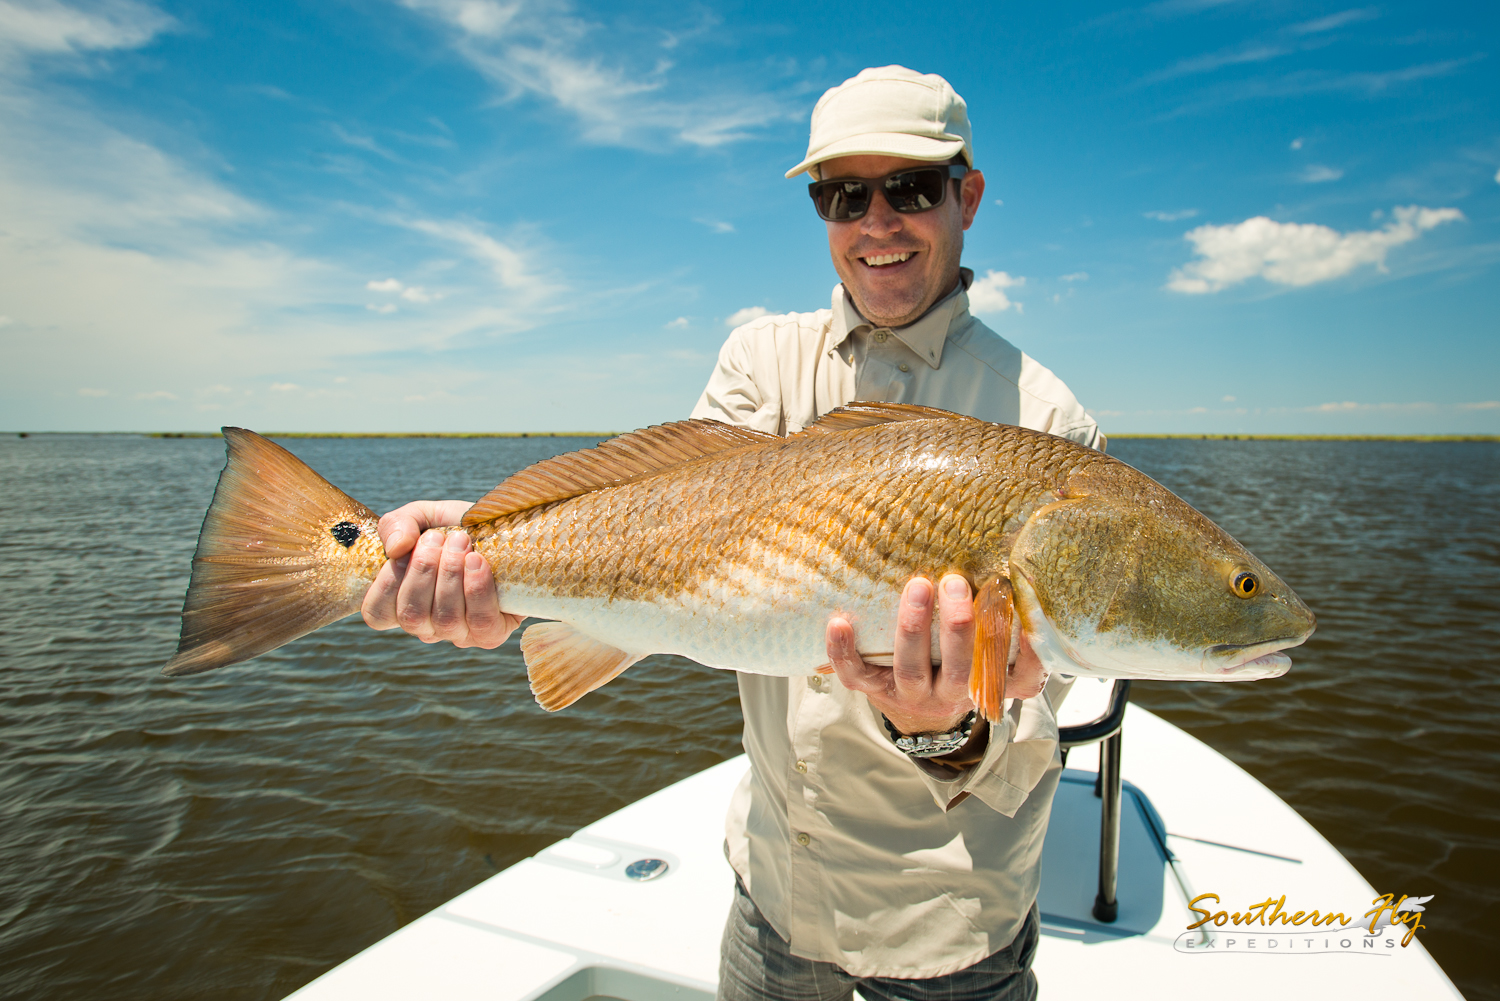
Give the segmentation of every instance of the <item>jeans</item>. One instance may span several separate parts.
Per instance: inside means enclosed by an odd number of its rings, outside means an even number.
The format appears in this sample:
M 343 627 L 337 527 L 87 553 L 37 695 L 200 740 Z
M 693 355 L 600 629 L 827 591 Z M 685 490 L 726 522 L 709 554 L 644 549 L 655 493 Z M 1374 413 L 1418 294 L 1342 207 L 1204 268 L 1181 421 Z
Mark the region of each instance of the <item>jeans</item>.
M 789 945 L 770 925 L 737 879 L 736 895 L 723 936 L 717 1001 L 849 1001 L 857 988 L 866 1001 L 1035 1001 L 1038 983 L 1030 968 L 1040 939 L 1038 913 L 1034 903 L 1012 944 L 967 968 L 948 975 L 926 979 L 904 979 L 853 976 L 835 964 L 806 959 L 792 954 Z

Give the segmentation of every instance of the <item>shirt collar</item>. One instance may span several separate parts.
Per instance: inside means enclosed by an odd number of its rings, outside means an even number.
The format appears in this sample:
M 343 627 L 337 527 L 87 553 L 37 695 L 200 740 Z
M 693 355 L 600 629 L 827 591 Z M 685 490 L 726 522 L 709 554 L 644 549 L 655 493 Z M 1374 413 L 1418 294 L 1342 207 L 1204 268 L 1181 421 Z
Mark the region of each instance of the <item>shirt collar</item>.
M 967 290 L 975 277 L 971 269 L 960 268 L 960 282 L 952 292 L 932 305 L 924 314 L 911 324 L 890 329 L 893 335 L 935 370 L 940 367 L 944 345 L 950 330 L 967 317 L 969 309 Z M 832 346 L 836 348 L 856 332 L 878 329 L 860 313 L 841 283 L 833 289 L 832 301 L 833 317 Z

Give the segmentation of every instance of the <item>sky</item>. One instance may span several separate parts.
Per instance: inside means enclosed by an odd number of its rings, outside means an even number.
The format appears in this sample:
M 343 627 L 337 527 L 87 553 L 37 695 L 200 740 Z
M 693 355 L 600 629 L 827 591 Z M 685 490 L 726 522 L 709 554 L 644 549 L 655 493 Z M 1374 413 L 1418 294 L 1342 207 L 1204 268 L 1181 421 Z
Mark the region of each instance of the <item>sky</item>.
M 895 64 L 944 75 L 967 101 L 988 190 L 965 247 L 973 308 L 993 329 L 1060 375 L 1109 433 L 1500 433 L 1500 135 L 1496 6 L 1170 0 L 1146 4 L 1032 4 L 580 3 L 479 0 L 200 0 L 196 2 L 0 0 L 0 430 L 189 431 L 236 425 L 271 431 L 618 431 L 687 415 L 730 328 L 761 313 L 826 309 L 837 279 L 804 183 L 782 177 L 802 156 L 817 96 L 868 66 Z

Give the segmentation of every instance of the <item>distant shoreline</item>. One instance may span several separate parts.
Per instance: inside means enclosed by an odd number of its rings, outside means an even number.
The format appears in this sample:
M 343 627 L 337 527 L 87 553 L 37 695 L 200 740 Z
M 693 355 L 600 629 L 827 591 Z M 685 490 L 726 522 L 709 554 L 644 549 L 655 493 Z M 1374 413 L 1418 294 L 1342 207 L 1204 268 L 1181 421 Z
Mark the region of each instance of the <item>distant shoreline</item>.
M 1140 440 L 1145 439 L 1239 441 L 1385 441 L 1428 442 L 1500 442 L 1500 434 L 1415 434 L 1409 435 L 1259 434 L 1155 433 L 1108 433 L 1109 440 Z M 605 438 L 627 433 L 618 431 L 540 431 L 536 432 L 266 432 L 265 437 L 276 439 L 467 439 L 579 438 Z M 223 437 L 219 432 L 45 432 L 0 432 L 6 436 L 27 437 L 34 435 L 118 435 L 165 439 L 206 439 Z

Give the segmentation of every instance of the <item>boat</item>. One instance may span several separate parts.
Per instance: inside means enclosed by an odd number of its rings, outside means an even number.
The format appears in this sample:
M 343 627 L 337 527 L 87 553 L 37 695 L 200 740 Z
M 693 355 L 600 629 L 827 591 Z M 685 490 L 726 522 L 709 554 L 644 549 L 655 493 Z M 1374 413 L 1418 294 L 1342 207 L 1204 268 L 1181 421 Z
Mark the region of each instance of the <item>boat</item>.
M 1129 683 L 1079 678 L 1059 715 L 1065 762 L 1044 846 L 1040 895 L 1041 939 L 1033 966 L 1043 998 L 1203 997 L 1218 1000 L 1377 997 L 1463 999 L 1409 928 L 1421 912 L 1418 887 L 1374 889 L 1309 823 L 1252 776 L 1199 740 L 1128 700 Z M 739 755 L 622 808 L 488 879 L 366 949 L 291 995 L 297 1001 L 416 999 L 511 1001 L 711 1001 L 715 994 L 720 938 L 733 892 L 733 874 L 722 852 L 723 820 L 731 794 L 749 765 Z

